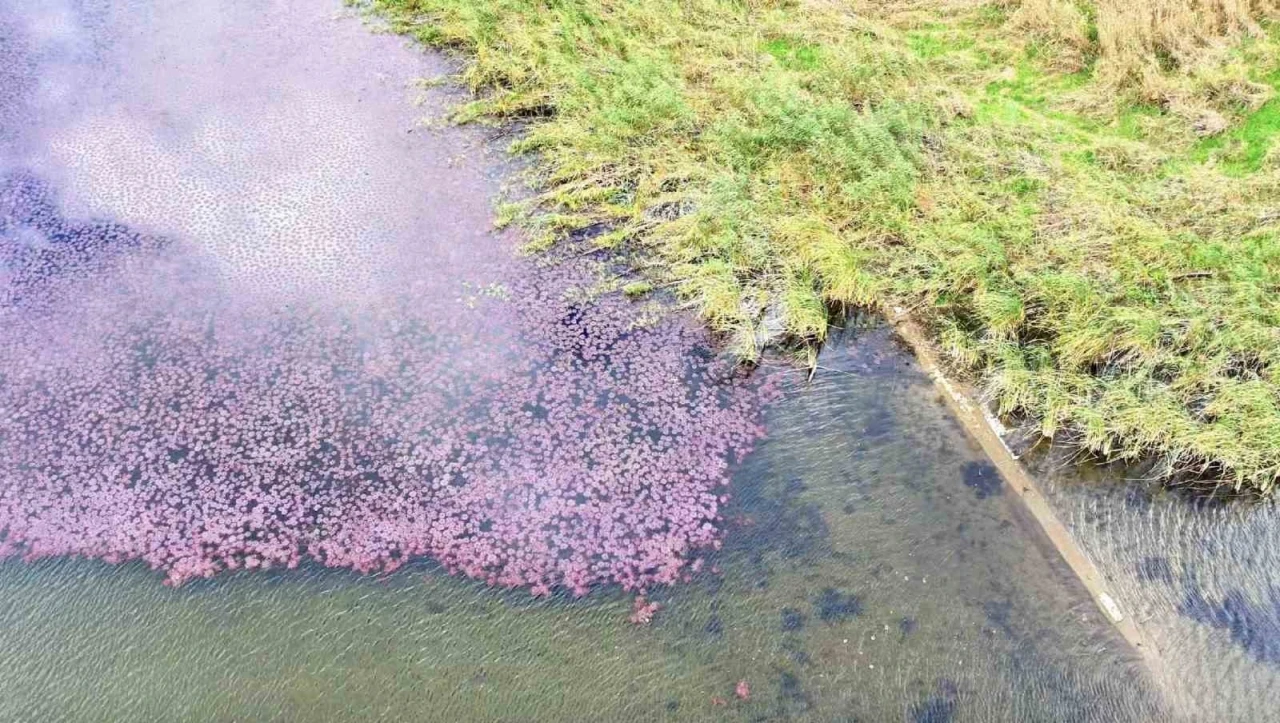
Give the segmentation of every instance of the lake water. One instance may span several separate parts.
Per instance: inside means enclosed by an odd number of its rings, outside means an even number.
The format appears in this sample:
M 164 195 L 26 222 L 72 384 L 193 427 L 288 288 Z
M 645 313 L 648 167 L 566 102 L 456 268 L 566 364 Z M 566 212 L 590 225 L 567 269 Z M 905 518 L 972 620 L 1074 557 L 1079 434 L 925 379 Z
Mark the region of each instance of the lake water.
M 926 379 L 884 329 L 871 328 L 828 351 L 812 384 L 799 372 L 779 371 L 786 395 L 768 411 L 769 437 L 735 473 L 725 548 L 712 558 L 722 571 L 653 594 L 663 607 L 648 626 L 629 623 L 630 597 L 605 589 L 577 601 L 561 595 L 538 601 L 523 591 L 499 592 L 420 563 L 387 576 L 366 576 L 315 567 L 292 571 L 240 572 L 171 589 L 141 565 L 108 566 L 90 561 L 9 562 L 0 567 L 0 641 L 6 666 L 0 681 L 0 717 L 22 720 L 156 719 L 411 720 L 1149 720 L 1160 716 L 1145 673 L 956 425 Z M 732 693 L 738 680 L 748 680 L 752 699 L 739 702 Z
M 1167 702 L 1192 720 L 1268 720 L 1280 704 L 1280 518 L 1274 503 L 1246 499 L 1230 500 L 1163 491 L 1135 469 L 1066 465 L 1071 456 L 1062 450 L 1030 457 L 1040 477 L 1048 483 L 1054 505 L 1087 556 L 1094 561 L 1115 598 L 1139 623 L 1160 664 L 1154 674 Z
M 7 347 L 0 355 L 0 486 L 13 553 L 0 567 L 0 720 L 725 720 L 1088 721 L 1168 720 L 1186 713 L 1166 669 L 1150 672 L 1115 632 L 886 327 L 855 319 L 827 345 L 814 376 L 772 359 L 747 380 L 721 365 L 695 325 L 608 292 L 603 269 L 580 257 L 551 266 L 514 254 L 516 239 L 491 231 L 492 202 L 509 176 L 478 133 L 425 127 L 451 100 L 414 82 L 446 72 L 447 63 L 364 26 L 335 2 L 125 3 L 0 1 L 0 288 Z M 1232 621 L 1255 621 L 1221 583 L 1181 625 L 1256 663 L 1273 655 Z M 616 583 L 644 588 L 658 609 L 648 624 L 631 622 L 635 595 Z M 1108 571 L 1130 564 L 1109 562 L 1106 541 L 1086 545 Z M 1164 567 L 1142 555 L 1141 579 L 1162 579 Z

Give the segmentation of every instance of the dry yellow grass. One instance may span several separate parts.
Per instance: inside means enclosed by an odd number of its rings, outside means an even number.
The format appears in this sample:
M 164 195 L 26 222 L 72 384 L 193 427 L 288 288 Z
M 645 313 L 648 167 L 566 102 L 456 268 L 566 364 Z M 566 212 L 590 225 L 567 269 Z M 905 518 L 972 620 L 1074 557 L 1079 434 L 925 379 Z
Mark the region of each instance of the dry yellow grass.
M 1240 62 L 1236 52 L 1241 42 L 1263 34 L 1262 23 L 1280 15 L 1280 4 L 1272 0 L 1098 0 L 1087 2 L 1064 0 L 1022 0 L 1013 12 L 1010 27 L 1046 47 L 1051 66 L 1071 73 L 1093 64 L 1094 87 L 1088 97 L 1095 104 L 1111 107 L 1116 99 L 1133 98 L 1167 107 L 1195 124 L 1200 135 L 1211 135 L 1226 129 L 1230 122 L 1222 115 L 1257 108 L 1270 96 L 1270 88 L 1250 79 L 1247 66 Z
M 1026 33 L 1034 39 L 1048 46 L 1051 62 L 1057 69 L 1072 72 L 1080 71 L 1086 66 L 1091 49 L 1091 44 L 1088 19 L 1078 6 L 1069 0 L 1024 0 L 1010 16 L 1010 27 L 1017 31 Z

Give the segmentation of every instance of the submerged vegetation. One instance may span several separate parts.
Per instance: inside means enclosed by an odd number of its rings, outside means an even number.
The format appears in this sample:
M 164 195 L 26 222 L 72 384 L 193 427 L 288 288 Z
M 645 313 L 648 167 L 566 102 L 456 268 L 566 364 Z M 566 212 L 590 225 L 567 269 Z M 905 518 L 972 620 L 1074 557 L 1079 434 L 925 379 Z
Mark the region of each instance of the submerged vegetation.
M 820 344 L 836 312 L 846 307 L 901 308 L 928 325 L 953 364 L 977 381 L 1004 417 L 1108 457 L 1161 459 L 1165 475 L 1211 478 L 1267 492 L 1280 474 L 1280 240 L 1280 152 L 1271 147 L 1280 112 L 1272 95 L 1280 76 L 1280 39 L 1266 23 L 1274 5 L 1203 0 L 946 0 L 872 3 L 808 0 L 372 0 L 395 29 L 465 57 L 461 78 L 475 96 L 455 112 L 458 122 L 526 122 L 513 151 L 536 154 L 536 195 L 508 214 L 528 225 L 535 247 L 572 235 L 627 253 L 652 286 L 673 286 L 746 359 L 771 343 Z

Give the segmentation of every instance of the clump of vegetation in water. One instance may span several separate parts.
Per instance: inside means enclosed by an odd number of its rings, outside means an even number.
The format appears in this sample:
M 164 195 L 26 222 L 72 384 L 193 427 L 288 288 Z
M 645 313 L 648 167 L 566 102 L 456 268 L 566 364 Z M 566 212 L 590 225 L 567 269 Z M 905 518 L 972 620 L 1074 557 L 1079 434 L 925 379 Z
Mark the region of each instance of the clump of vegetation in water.
M 677 289 L 744 359 L 772 343 L 818 344 L 826 337 L 831 313 L 851 306 L 905 310 L 929 326 L 956 369 L 970 373 L 1005 416 L 1109 458 L 1160 458 L 1165 475 L 1209 477 L 1238 486 L 1269 491 L 1280 472 L 1280 395 L 1274 369 L 1280 346 L 1279 166 L 1269 144 L 1278 53 L 1264 7 L 1185 0 L 1177 13 L 1157 13 L 1153 3 L 1011 2 L 896 4 L 642 0 L 558 2 L 523 0 L 373 0 L 396 29 L 468 58 L 460 77 L 476 96 L 457 111 L 457 121 L 528 121 L 515 152 L 536 152 L 538 193 L 522 211 L 536 242 L 547 244 L 585 227 L 608 227 L 603 243 L 648 257 L 647 272 Z

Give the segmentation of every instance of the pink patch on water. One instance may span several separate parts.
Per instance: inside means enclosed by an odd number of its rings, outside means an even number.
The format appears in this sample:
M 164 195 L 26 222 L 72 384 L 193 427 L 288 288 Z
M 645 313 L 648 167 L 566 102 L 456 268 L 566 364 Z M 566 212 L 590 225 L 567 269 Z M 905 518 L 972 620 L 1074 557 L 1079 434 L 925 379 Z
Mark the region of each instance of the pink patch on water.
M 383 270 L 386 290 L 358 308 L 256 301 L 234 293 L 182 246 L 111 227 L 29 219 L 23 223 L 60 223 L 79 234 L 70 242 L 44 246 L 17 243 L 13 234 L 0 234 L 0 321 L 7 338 L 0 355 L 0 555 L 81 555 L 113 562 L 143 560 L 175 584 L 227 570 L 295 567 L 304 559 L 363 572 L 392 571 L 414 557 L 431 557 L 449 571 L 500 586 L 527 586 L 537 596 L 562 588 L 578 596 L 603 583 L 634 590 L 675 581 L 702 567 L 701 554 L 719 545 L 730 465 L 759 439 L 758 395 L 743 374 L 709 355 L 703 332 L 676 319 L 637 329 L 634 306 L 616 295 L 576 302 L 569 290 L 593 283 L 592 269 L 574 260 L 548 266 L 508 262 L 490 277 L 501 293 L 468 293 L 425 260 L 413 263 L 396 256 Z M 11 226 L 45 191 L 29 179 L 0 179 L 0 207 Z

